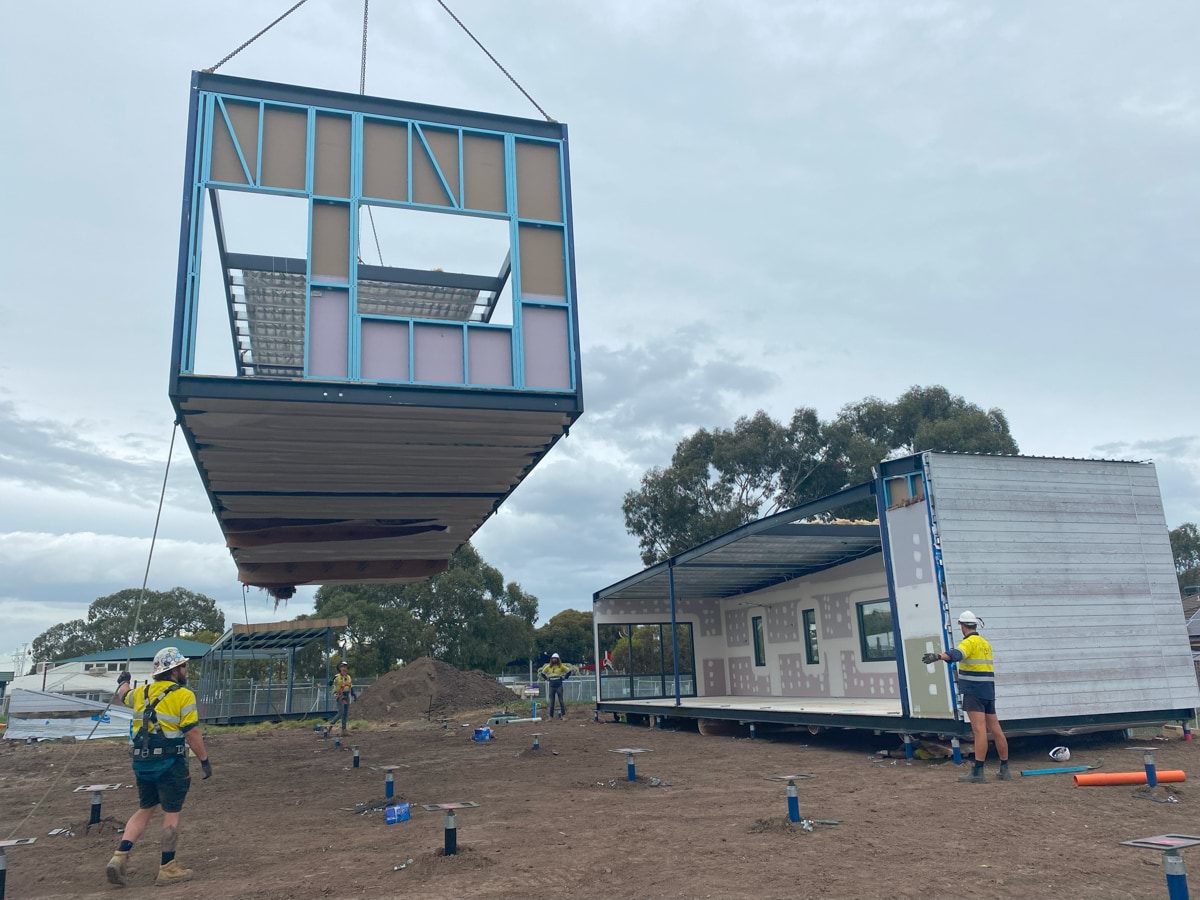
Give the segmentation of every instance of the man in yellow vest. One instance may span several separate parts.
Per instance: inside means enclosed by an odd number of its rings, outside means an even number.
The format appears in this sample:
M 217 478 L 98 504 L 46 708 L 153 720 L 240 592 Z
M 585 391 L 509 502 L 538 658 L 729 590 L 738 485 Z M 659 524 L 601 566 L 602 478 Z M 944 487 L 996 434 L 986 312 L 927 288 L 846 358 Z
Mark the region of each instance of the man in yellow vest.
M 191 784 L 186 749 L 191 749 L 200 763 L 205 781 L 213 774 L 200 730 L 194 692 L 186 688 L 188 659 L 176 647 L 167 647 L 156 653 L 153 663 L 153 681 L 131 690 L 129 672 L 123 673 L 119 680 L 117 699 L 133 709 L 136 729 L 131 752 L 139 799 L 139 809 L 126 824 L 120 844 L 106 868 L 107 879 L 113 884 L 124 885 L 129 857 L 135 843 L 161 805 L 164 813 L 161 861 L 155 885 L 169 885 L 192 880 L 192 869 L 183 869 L 174 858 L 181 810 Z
M 337 673 L 334 677 L 332 683 L 333 692 L 336 705 L 333 721 L 341 717 L 341 734 L 346 736 L 348 728 L 348 715 L 351 702 L 356 696 L 346 660 L 338 664 Z
M 571 668 L 563 663 L 558 653 L 553 653 L 549 662 L 539 669 L 539 675 L 549 683 L 549 718 L 553 720 L 555 696 L 558 700 L 560 718 L 565 718 L 565 705 L 563 697 L 563 684 L 572 674 Z
M 971 611 L 964 611 L 957 620 L 964 638 L 957 647 L 946 652 L 925 654 L 922 659 L 927 665 L 939 660 L 956 664 L 956 679 L 972 729 L 974 741 L 974 763 L 972 769 L 959 777 L 959 782 L 980 783 L 985 782 L 984 765 L 988 748 L 988 731 L 992 734 L 1000 761 L 998 780 L 1007 781 L 1012 779 L 1008 766 L 1009 747 L 995 710 L 995 689 L 993 655 L 990 643 L 977 632 L 981 621 Z

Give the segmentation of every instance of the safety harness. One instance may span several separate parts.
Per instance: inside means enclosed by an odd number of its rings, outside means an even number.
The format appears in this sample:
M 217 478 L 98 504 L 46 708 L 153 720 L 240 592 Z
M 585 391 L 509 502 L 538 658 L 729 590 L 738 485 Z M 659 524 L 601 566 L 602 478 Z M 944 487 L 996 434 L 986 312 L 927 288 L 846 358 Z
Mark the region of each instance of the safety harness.
M 141 726 L 134 736 L 130 754 L 134 760 L 164 759 L 174 756 L 186 756 L 186 747 L 183 738 L 168 738 L 164 735 L 155 710 L 162 700 L 182 686 L 177 683 L 167 688 L 151 702 L 149 698 L 150 684 L 145 685 L 143 699 L 144 705 Z

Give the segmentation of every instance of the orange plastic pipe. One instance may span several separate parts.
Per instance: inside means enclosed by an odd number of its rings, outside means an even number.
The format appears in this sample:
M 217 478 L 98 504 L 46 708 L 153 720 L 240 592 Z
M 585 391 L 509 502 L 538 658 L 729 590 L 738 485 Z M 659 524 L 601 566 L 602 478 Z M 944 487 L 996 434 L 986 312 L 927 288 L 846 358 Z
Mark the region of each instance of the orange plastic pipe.
M 1073 775 L 1075 786 L 1128 785 L 1147 784 L 1147 774 L 1143 772 L 1103 773 L 1081 773 Z M 1184 770 L 1157 770 L 1157 782 L 1162 783 L 1184 782 L 1186 777 Z

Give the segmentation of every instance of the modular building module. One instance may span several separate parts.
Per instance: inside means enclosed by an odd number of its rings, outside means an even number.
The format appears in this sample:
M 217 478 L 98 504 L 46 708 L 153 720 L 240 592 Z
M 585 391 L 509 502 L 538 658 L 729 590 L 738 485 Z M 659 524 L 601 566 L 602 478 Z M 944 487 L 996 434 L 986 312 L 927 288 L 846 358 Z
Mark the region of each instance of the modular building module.
M 613 666 L 598 676 L 599 709 L 618 713 L 876 729 L 893 732 L 968 734 L 970 730 L 947 665 L 921 663 L 922 654 L 952 648 L 961 638 L 954 619 L 968 608 L 982 618 L 996 657 L 997 710 L 1008 732 L 1027 733 L 1119 728 L 1190 718 L 1200 701 L 1156 474 L 1152 463 L 926 453 L 882 463 L 875 480 L 744 526 L 597 592 L 594 597 L 596 651 L 611 651 Z
M 189 120 L 170 387 L 172 403 L 243 582 L 289 596 L 295 584 L 418 580 L 444 570 L 452 553 L 473 534 L 582 412 L 567 130 L 559 124 L 194 72 Z M 503 251 L 482 273 L 394 267 L 364 262 L 375 255 L 374 217 L 402 211 L 418 230 L 433 223 L 493 219 L 505 235 Z M 200 340 L 216 328 L 225 328 L 232 353 L 223 372 L 201 366 Z M 305 236 L 296 255 L 249 252 L 265 239 L 290 229 Z M 287 207 L 269 227 L 234 221 L 252 202 Z M 389 256 L 408 259 L 410 245 L 388 245 Z M 511 311 L 500 303 L 511 292 Z

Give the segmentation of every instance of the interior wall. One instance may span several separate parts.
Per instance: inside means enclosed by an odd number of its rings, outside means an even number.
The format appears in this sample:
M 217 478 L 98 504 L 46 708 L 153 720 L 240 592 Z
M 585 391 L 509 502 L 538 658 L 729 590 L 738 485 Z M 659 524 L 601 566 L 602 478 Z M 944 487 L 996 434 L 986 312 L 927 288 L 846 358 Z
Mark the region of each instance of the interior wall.
M 862 662 L 855 604 L 889 597 L 882 553 L 875 555 L 761 591 L 717 601 L 677 597 L 677 621 L 692 622 L 698 678 L 697 692 L 701 696 L 759 696 L 853 698 L 900 698 L 896 661 Z M 593 605 L 596 625 L 662 622 L 670 616 L 668 598 L 643 600 L 602 600 Z M 815 609 L 819 638 L 819 663 L 807 663 L 802 627 L 805 609 Z M 750 623 L 752 615 L 763 615 L 765 666 L 755 667 Z

